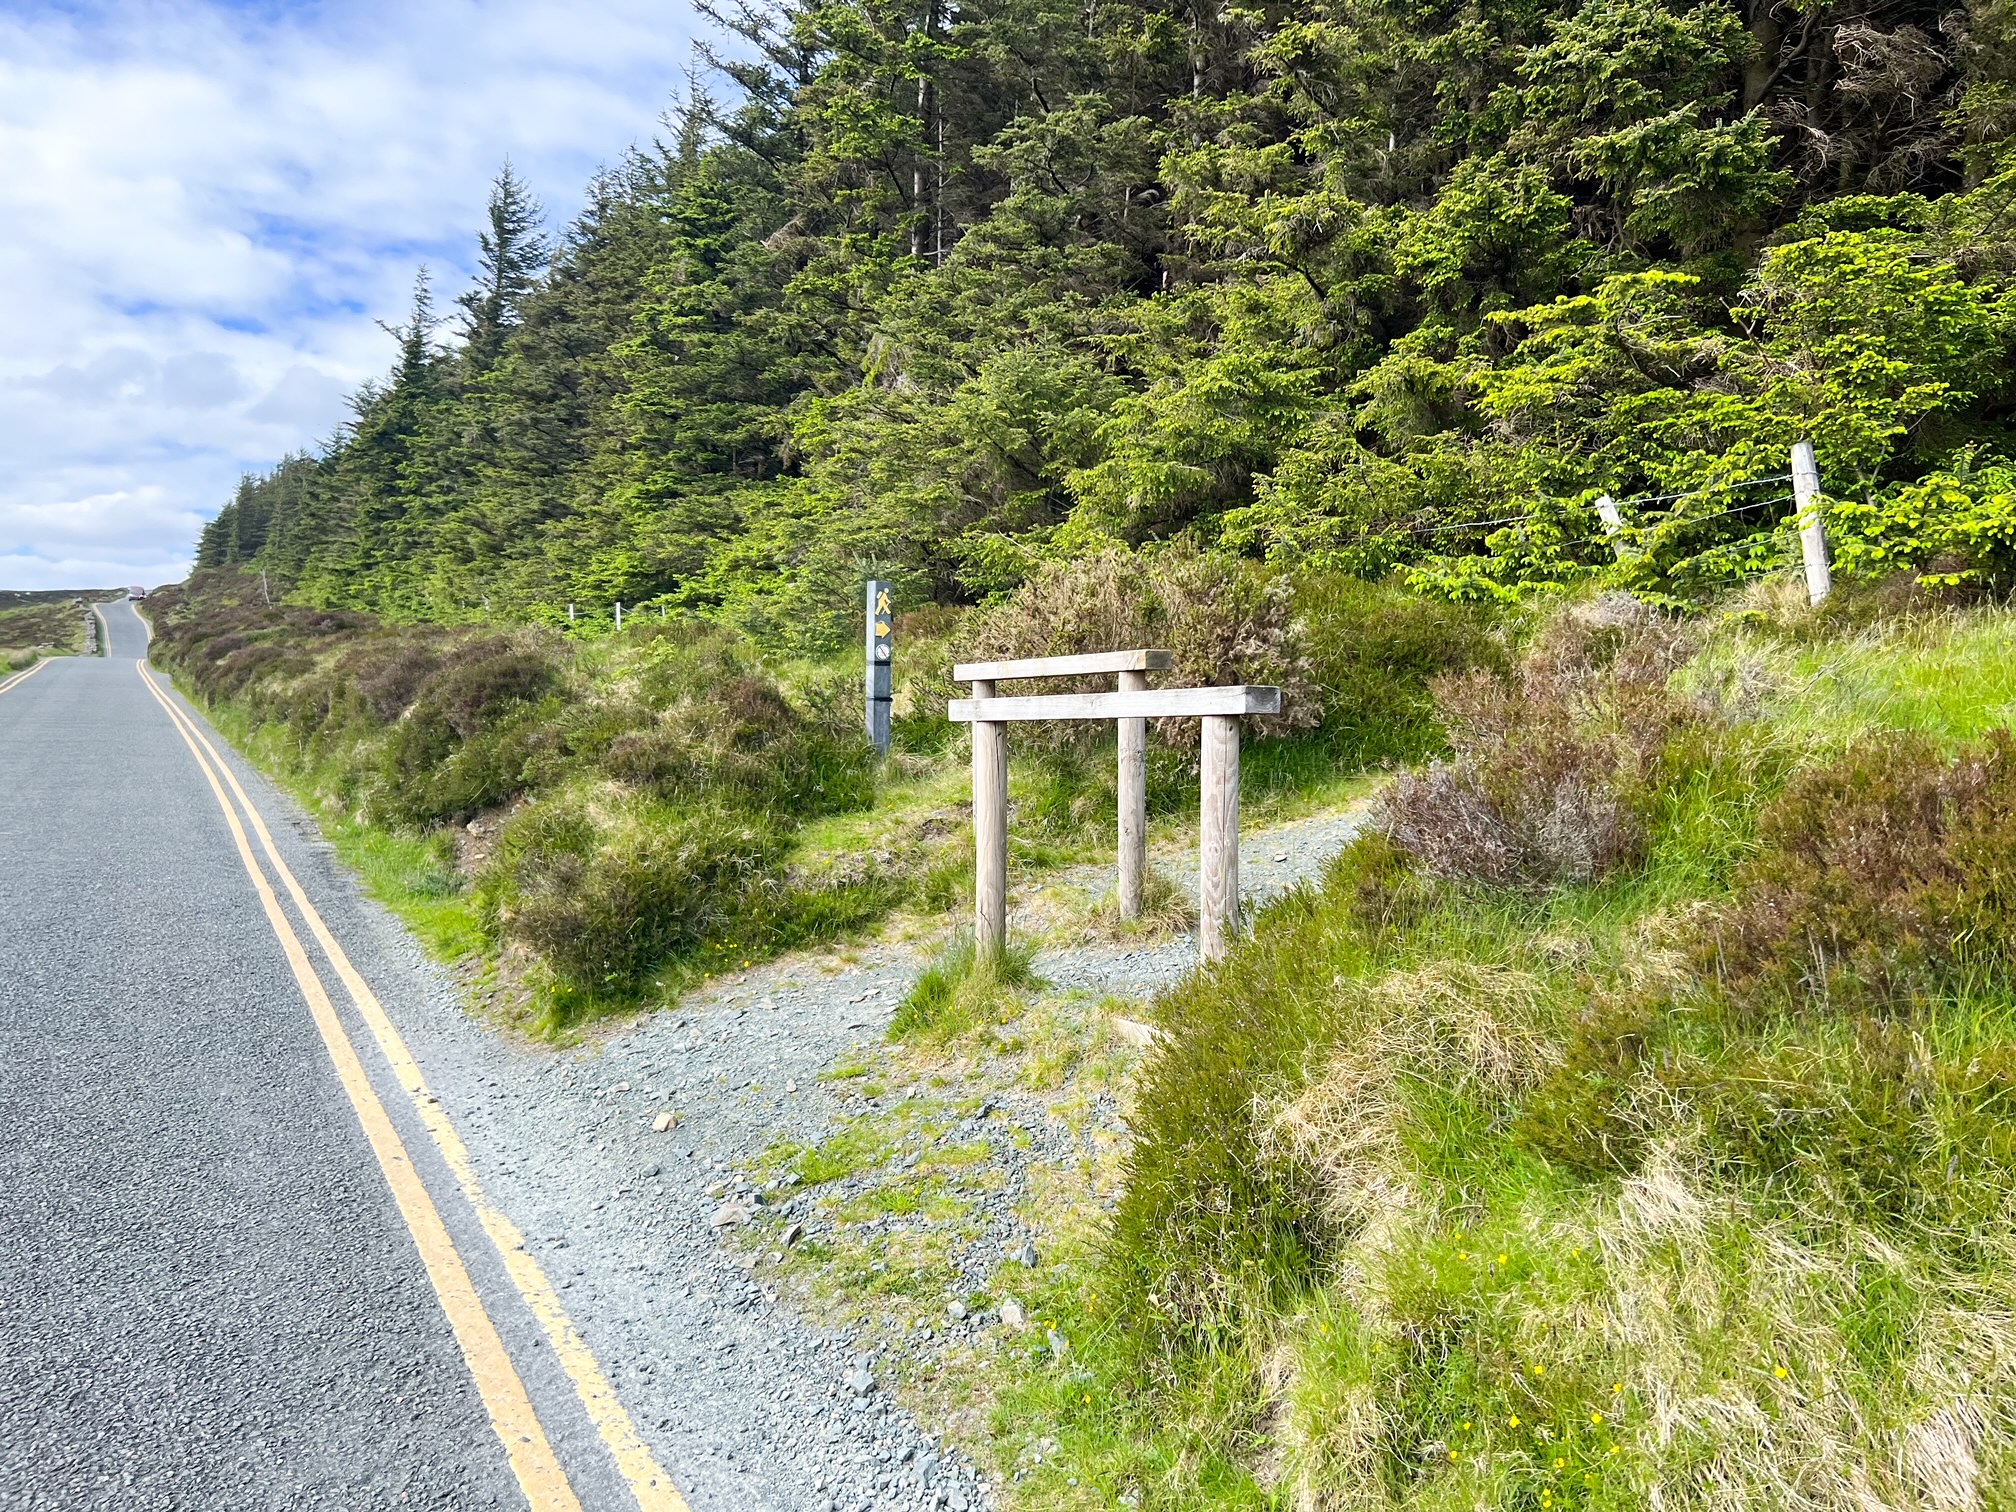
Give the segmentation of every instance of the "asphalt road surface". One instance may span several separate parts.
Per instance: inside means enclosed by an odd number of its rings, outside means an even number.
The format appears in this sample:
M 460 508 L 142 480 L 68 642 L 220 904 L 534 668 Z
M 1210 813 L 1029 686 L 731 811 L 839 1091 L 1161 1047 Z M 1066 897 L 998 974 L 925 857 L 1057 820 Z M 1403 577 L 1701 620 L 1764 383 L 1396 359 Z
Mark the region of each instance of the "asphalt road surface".
M 0 691 L 0 1509 L 505 1508 L 679 1511 L 684 1507 L 504 1215 L 488 1205 L 457 1140 L 382 1014 L 347 984 L 340 945 L 282 871 L 298 833 L 276 846 L 231 780 L 218 740 L 143 667 L 145 629 L 127 604 L 106 605 L 107 655 L 53 660 Z

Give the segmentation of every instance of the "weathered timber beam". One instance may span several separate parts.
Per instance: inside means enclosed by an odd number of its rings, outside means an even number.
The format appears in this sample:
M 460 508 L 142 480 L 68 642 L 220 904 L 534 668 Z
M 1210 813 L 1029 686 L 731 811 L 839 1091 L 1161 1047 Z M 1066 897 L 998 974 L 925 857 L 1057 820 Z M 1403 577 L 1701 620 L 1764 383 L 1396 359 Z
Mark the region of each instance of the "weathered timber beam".
M 1167 670 L 1173 667 L 1173 653 L 1162 649 L 1138 649 L 1052 657 L 1033 658 L 955 665 L 952 676 L 954 681 L 967 682 Z
M 953 700 L 948 704 L 948 719 L 966 723 L 1045 720 L 1103 720 L 1107 719 L 1263 715 L 1278 714 L 1281 706 L 1280 688 L 1268 686 L 1237 686 Z

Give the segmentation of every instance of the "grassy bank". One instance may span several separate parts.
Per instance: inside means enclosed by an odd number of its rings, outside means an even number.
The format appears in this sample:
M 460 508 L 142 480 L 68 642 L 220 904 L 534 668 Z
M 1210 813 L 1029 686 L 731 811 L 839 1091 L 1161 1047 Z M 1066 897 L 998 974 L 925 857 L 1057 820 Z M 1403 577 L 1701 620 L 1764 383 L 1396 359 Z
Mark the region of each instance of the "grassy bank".
M 622 634 L 392 625 L 361 615 L 266 603 L 255 578 L 212 572 L 151 597 L 155 657 L 245 751 L 307 801 L 369 885 L 442 955 L 488 957 L 507 1000 L 530 1027 L 550 1034 L 603 1012 L 666 1000 L 714 971 L 870 928 L 899 908 L 944 912 L 971 887 L 964 742 L 943 715 L 953 657 L 979 648 L 1034 653 L 1099 645 L 1171 643 L 1187 681 L 1279 680 L 1291 689 L 1291 714 L 1254 743 L 1244 780 L 1255 813 L 1282 813 L 1330 799 L 1367 766 L 1426 750 L 1439 738 L 1425 689 L 1431 675 L 1501 654 L 1475 614 L 1362 584 L 1285 580 L 1172 557 L 1167 568 L 1111 559 L 1095 565 L 1109 591 L 1068 624 L 1046 609 L 1081 586 L 1064 573 L 986 613 L 929 613 L 902 624 L 893 756 L 879 762 L 860 735 L 857 665 L 768 657 L 740 636 L 696 620 L 639 614 Z M 1110 730 L 1017 740 L 1013 866 L 1023 873 L 1109 852 L 1116 794 Z M 1150 818 L 1165 834 L 1194 822 L 1194 757 L 1174 730 L 1151 759 Z
M 2009 613 L 1846 591 L 1820 615 L 1770 585 L 1692 625 L 1584 605 L 1537 629 L 1514 669 L 1439 685 L 1453 754 L 1385 789 L 1380 830 L 1341 856 L 1324 885 L 1269 908 L 1246 947 L 1151 1006 L 1164 1038 L 1121 1082 L 1127 1141 L 1052 1173 L 1024 1209 L 1042 1265 L 1004 1264 L 981 1308 L 1012 1290 L 1031 1323 L 915 1367 L 922 1402 L 977 1405 L 965 1431 L 1026 1508 L 1945 1508 L 2010 1506 L 2016 1495 L 2016 992 L 2007 871 L 2016 849 L 2016 751 L 2004 733 L 2016 671 Z M 1023 990 L 954 1042 L 901 1047 L 863 1075 L 944 1098 L 983 1090 L 951 1062 L 1015 1087 L 1058 1085 L 1048 1117 L 1062 1121 L 1116 1083 L 1100 1007 Z M 942 1306 L 942 1275 L 891 1250 L 802 1260 L 811 1290 L 870 1322 Z M 919 1177 L 893 1160 L 855 1206 L 894 1212 Z
M 81 654 L 85 644 L 85 619 L 89 604 L 107 595 L 66 590 L 42 592 L 0 590 L 0 675 L 23 669 L 46 656 Z

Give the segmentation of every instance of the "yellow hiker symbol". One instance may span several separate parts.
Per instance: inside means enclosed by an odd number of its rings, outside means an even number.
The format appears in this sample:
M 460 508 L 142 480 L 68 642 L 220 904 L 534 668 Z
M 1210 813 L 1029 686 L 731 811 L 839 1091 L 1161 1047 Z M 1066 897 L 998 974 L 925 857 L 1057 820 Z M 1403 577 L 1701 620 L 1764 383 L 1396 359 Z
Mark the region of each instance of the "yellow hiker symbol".
M 889 593 L 886 588 L 878 591 L 875 609 L 876 616 L 886 616 L 892 613 Z M 878 633 L 887 633 L 887 625 L 878 626 Z

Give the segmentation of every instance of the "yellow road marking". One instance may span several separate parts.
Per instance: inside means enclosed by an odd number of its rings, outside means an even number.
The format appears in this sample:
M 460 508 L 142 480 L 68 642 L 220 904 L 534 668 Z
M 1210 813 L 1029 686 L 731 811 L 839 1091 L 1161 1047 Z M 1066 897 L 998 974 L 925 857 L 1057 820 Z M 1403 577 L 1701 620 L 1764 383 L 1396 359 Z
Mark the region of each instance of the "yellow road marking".
M 50 663 L 48 658 L 39 661 L 33 666 L 0 682 L 0 696 L 9 692 L 40 671 Z
M 537 1414 L 432 1199 L 369 1080 L 323 986 L 257 861 L 240 820 L 190 731 L 176 717 L 175 726 L 202 771 L 226 819 L 241 860 L 259 896 L 265 915 L 285 954 L 330 1057 L 421 1256 L 515 1474 L 534 1512 L 581 1512 L 581 1506 L 549 1442 Z M 178 713 L 136 662 L 148 689 L 174 717 Z
M 246 813 L 269 860 L 370 1029 L 500 1255 L 517 1288 L 546 1333 L 555 1353 L 643 1512 L 691 1512 L 669 1475 L 659 1466 L 516 1225 L 488 1197 L 475 1172 L 466 1145 L 430 1089 L 419 1066 L 368 983 L 355 968 L 282 857 L 258 809 L 199 726 L 161 692 L 143 667 L 141 673 L 187 739 L 194 737 L 210 755 Z

